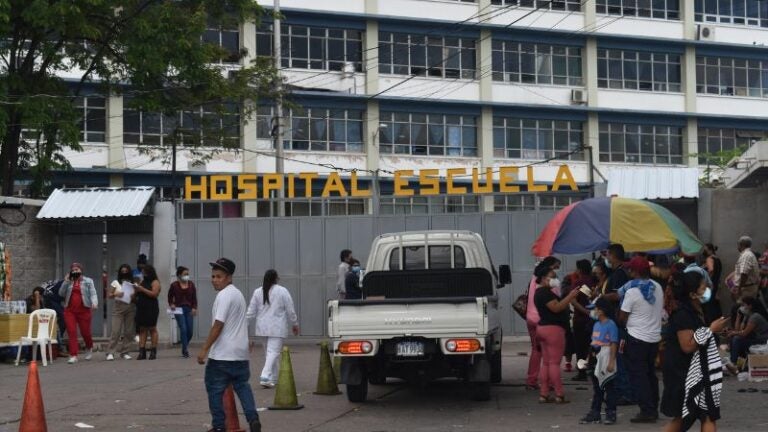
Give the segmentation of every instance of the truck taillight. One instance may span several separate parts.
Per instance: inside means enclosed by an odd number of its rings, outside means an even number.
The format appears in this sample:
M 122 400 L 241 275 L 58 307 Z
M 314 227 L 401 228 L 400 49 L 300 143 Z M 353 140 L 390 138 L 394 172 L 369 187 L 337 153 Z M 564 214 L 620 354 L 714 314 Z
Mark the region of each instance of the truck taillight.
M 464 352 L 475 352 L 481 350 L 481 345 L 478 339 L 451 339 L 445 342 L 445 346 L 446 350 L 450 352 L 455 352 L 459 353 Z
M 338 352 L 342 354 L 352 355 L 359 354 L 366 354 L 370 353 L 373 349 L 373 344 L 368 341 L 345 341 L 338 344 Z

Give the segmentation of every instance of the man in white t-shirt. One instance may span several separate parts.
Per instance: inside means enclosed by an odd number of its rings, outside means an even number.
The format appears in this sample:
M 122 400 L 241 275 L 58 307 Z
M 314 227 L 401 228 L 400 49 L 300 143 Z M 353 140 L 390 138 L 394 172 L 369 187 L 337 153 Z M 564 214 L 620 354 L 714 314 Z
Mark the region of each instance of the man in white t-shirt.
M 261 432 L 261 426 L 250 384 L 249 347 L 246 312 L 247 308 L 244 296 L 232 283 L 232 276 L 235 270 L 235 264 L 227 258 L 220 258 L 216 261 L 210 263 L 212 270 L 212 284 L 217 293 L 212 310 L 213 324 L 208 337 L 197 358 L 199 364 L 206 364 L 205 375 L 205 384 L 209 402 L 209 407 L 212 417 L 212 429 L 208 432 L 225 432 L 225 416 L 223 404 L 223 395 L 228 386 L 232 385 L 239 398 L 251 432 Z
M 629 420 L 633 423 L 654 423 L 658 418 L 659 389 L 655 368 L 655 361 L 658 351 L 658 344 L 661 338 L 662 313 L 664 298 L 662 287 L 656 282 L 650 279 L 650 264 L 644 256 L 634 256 L 627 265 L 632 279 L 619 289 L 620 304 L 619 321 L 626 323 L 626 328 L 629 335 L 625 349 L 630 382 L 634 390 L 640 412 L 633 418 Z
M 349 264 L 352 259 L 352 251 L 348 249 L 345 249 L 340 252 L 340 258 L 341 262 L 337 270 L 337 281 L 336 286 L 339 299 L 344 299 L 346 296 L 346 287 L 345 285 L 346 277 L 350 270 L 350 264 Z

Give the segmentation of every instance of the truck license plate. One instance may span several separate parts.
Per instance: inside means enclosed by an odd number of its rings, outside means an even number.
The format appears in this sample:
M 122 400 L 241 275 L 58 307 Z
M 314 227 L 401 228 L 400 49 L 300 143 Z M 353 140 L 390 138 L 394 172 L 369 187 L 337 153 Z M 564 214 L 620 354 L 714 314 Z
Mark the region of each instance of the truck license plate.
M 406 342 L 399 342 L 397 345 L 397 357 L 418 357 L 424 355 L 424 344 L 421 342 L 417 342 L 410 341 Z

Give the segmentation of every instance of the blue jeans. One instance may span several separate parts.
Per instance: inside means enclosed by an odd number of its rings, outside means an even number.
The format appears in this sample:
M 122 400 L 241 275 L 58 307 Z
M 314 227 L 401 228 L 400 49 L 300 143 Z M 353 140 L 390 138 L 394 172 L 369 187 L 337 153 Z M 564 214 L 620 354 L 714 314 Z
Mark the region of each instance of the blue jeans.
M 754 338 L 751 335 L 746 337 L 735 336 L 731 339 L 730 346 L 730 360 L 735 365 L 739 357 L 743 357 L 746 358 L 748 353 L 749 348 L 753 345 L 760 343 L 759 341 Z
M 250 377 L 249 361 L 222 361 L 209 358 L 205 370 L 205 383 L 212 420 L 212 427 L 217 428 L 225 428 L 225 416 L 223 402 L 223 394 L 228 386 L 231 384 L 241 403 L 246 418 L 249 423 L 259 418 L 256 409 L 255 401 L 249 381 Z
M 193 336 L 194 326 L 194 318 L 192 314 L 192 308 L 188 306 L 180 306 L 184 314 L 177 314 L 174 316 L 179 329 L 179 336 L 181 341 L 183 354 L 188 354 L 188 345 Z

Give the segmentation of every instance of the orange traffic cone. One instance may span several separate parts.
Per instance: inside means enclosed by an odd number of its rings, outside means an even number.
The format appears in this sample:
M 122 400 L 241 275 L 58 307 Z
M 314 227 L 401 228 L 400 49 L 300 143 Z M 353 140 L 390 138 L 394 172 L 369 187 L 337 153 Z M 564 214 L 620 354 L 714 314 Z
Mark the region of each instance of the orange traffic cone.
M 36 361 L 32 361 L 29 365 L 28 379 L 24 399 L 19 429 L 19 432 L 47 432 L 47 423 L 45 419 L 45 413 Z
M 245 432 L 245 430 L 240 428 L 240 427 L 236 404 L 232 385 L 229 385 L 225 391 L 223 397 L 223 402 L 225 414 L 225 430 L 228 432 Z

